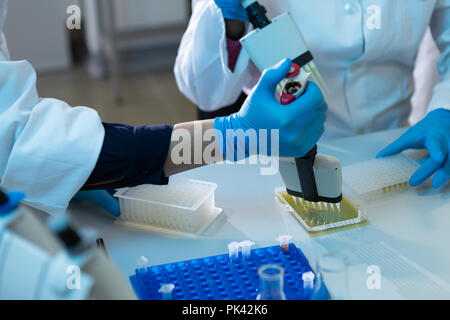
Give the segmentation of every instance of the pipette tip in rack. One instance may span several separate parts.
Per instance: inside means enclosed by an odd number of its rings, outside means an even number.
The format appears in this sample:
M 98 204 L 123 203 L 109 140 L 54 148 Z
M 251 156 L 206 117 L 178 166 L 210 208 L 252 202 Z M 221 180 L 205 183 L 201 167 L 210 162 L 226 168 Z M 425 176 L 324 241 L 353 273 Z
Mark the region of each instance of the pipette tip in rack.
M 234 242 L 230 242 L 228 245 L 229 256 L 231 260 L 237 260 L 239 259 L 240 243 L 235 241 Z
M 241 249 L 242 255 L 243 257 L 247 259 L 250 258 L 251 254 L 251 247 L 255 245 L 255 243 L 249 240 L 244 240 L 239 243 Z
M 158 291 L 158 292 L 162 294 L 162 300 L 172 300 L 172 293 L 175 287 L 175 285 L 171 283 L 169 284 L 162 284 Z
M 280 246 L 281 250 L 285 250 L 285 251 L 289 250 L 289 244 L 292 239 L 292 236 L 290 235 L 280 235 L 276 240 L 280 242 Z
M 140 256 L 136 261 L 136 266 L 137 272 L 143 274 L 144 272 L 145 274 L 147 270 L 146 270 L 148 263 L 148 259 L 144 256 Z

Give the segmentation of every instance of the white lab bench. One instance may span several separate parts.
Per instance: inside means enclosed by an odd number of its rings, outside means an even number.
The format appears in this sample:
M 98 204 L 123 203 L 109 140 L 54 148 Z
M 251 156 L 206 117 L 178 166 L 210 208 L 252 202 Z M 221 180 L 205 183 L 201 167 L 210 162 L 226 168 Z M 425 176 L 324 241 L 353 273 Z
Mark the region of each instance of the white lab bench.
M 369 204 L 365 209 L 370 223 L 362 227 L 311 237 L 291 215 L 284 211 L 274 198 L 274 188 L 283 185 L 280 175 L 268 176 L 260 175 L 258 165 L 223 165 L 218 164 L 197 169 L 181 174 L 185 177 L 214 182 L 220 185 L 216 191 L 216 206 L 223 208 L 223 213 L 205 232 L 201 238 L 189 239 L 132 229 L 115 224 L 106 213 L 87 202 L 76 202 L 69 209 L 79 226 L 95 228 L 104 239 L 109 255 L 126 277 L 134 273 L 136 258 L 142 255 L 147 257 L 151 265 L 161 264 L 226 253 L 228 242 L 251 239 L 260 247 L 276 244 L 275 238 L 282 234 L 292 234 L 297 245 L 314 266 L 317 257 L 326 252 L 343 253 L 349 258 L 349 283 L 351 299 L 450 299 L 450 184 L 440 190 L 433 190 L 428 182 L 423 186 L 390 196 L 378 202 Z M 380 149 L 399 136 L 404 131 L 400 129 L 324 142 L 319 145 L 319 152 L 337 156 L 344 166 L 373 158 Z M 368 289 L 367 284 L 367 266 L 378 265 L 381 275 L 381 289 Z

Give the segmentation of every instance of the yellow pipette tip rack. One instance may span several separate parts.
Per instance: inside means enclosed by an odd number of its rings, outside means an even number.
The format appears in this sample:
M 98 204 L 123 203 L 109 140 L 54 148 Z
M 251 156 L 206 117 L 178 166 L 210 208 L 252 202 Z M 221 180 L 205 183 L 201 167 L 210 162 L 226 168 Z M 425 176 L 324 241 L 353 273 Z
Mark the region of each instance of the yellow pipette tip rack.
M 283 207 L 294 216 L 307 231 L 312 234 L 320 234 L 325 232 L 336 231 L 346 228 L 359 226 L 367 223 L 362 206 L 362 202 L 349 192 L 343 196 L 342 201 L 338 204 L 308 202 L 296 197 L 289 195 L 284 187 L 275 188 L 275 197 Z

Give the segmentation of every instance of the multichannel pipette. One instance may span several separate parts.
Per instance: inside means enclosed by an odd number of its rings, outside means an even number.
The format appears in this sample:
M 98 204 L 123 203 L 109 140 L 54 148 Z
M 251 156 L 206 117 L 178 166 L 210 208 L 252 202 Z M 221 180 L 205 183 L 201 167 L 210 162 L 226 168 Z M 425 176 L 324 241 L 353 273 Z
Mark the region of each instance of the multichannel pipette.
M 285 105 L 290 103 L 300 96 L 305 88 L 306 82 L 309 79 L 316 83 L 323 92 L 327 90 L 325 83 L 313 61 L 313 57 L 306 45 L 302 33 L 289 12 L 270 20 L 266 16 L 266 9 L 254 0 L 243 0 L 242 4 L 248 14 L 249 20 L 255 29 L 241 39 L 242 44 L 257 67 L 261 71 L 274 65 L 283 59 L 290 58 L 293 62 L 291 71 L 280 84 L 277 89 L 281 103 Z M 342 198 L 342 174 L 340 162 L 337 158 L 317 153 L 317 145 L 302 158 L 288 159 L 280 159 L 279 169 L 289 195 L 296 197 L 307 206 L 331 207 L 339 211 Z

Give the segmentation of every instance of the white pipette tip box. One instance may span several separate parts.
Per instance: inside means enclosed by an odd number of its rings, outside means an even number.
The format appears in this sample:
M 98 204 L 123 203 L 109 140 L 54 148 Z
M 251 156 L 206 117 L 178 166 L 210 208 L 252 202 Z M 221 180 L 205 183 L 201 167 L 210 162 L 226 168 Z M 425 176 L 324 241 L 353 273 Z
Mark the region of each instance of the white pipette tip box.
M 131 227 L 153 231 L 191 237 L 200 236 L 202 233 L 222 211 L 223 209 L 215 207 L 215 191 L 217 184 L 208 182 L 186 179 L 172 179 L 168 185 L 142 185 L 131 188 L 124 188 L 117 191 L 115 195 L 120 200 L 121 216 L 115 222 Z
M 378 159 L 374 159 L 354 164 L 349 166 L 343 167 L 343 180 L 346 185 L 365 202 L 376 200 L 391 193 L 407 189 L 409 188 L 409 181 L 412 175 L 420 166 L 418 162 L 402 154 L 392 156 Z

